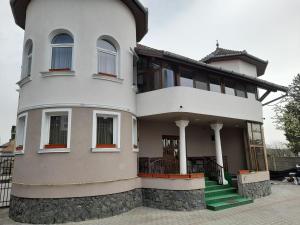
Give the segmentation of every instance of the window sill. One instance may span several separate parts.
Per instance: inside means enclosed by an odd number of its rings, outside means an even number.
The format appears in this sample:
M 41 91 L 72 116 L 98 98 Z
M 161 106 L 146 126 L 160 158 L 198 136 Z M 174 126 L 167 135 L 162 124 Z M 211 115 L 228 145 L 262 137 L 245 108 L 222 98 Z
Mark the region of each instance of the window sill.
M 43 78 L 44 77 L 49 77 L 64 76 L 75 76 L 75 71 L 67 70 L 63 70 L 59 71 L 60 70 L 56 71 L 50 71 L 40 72 Z
M 20 151 L 15 151 L 14 154 L 17 155 L 24 155 L 24 150 L 18 150 Z
M 42 149 L 38 150 L 39 155 L 40 154 L 55 153 L 70 153 L 70 148 L 51 148 L 47 149 Z
M 100 74 L 93 74 L 92 77 L 93 79 L 97 79 L 102 80 L 114 82 L 122 84 L 123 83 L 123 79 L 119 78 L 116 76 L 104 74 L 98 73 Z
M 133 148 L 133 152 L 138 153 L 139 151 L 139 149 L 137 148 Z
M 31 81 L 32 81 L 31 77 L 29 76 L 27 76 L 25 77 L 16 83 L 20 88 Z
M 94 153 L 120 153 L 120 149 L 118 148 L 93 148 L 90 150 Z

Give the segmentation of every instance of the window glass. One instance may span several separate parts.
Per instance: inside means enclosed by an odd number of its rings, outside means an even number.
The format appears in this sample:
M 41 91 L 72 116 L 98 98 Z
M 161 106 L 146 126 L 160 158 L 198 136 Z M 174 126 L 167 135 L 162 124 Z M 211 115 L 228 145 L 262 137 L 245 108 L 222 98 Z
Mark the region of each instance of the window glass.
M 22 74 L 21 79 L 23 78 L 31 75 L 32 56 L 33 45 L 32 40 L 28 40 L 25 45 L 24 49 L 25 53 L 24 57 L 23 66 Z
M 236 96 L 246 98 L 246 93 L 245 86 L 241 84 L 236 84 L 235 88 L 236 90 Z
M 256 87 L 252 85 L 248 85 L 247 88 L 247 96 L 248 98 L 253 100 L 257 100 L 257 91 Z
M 234 82 L 227 80 L 225 80 L 225 93 L 231 95 L 235 96 Z
M 210 77 L 209 82 L 210 80 L 210 86 L 209 84 L 210 88 L 210 91 L 221 93 L 221 86 L 220 79 L 216 77 Z
M 115 144 L 113 136 L 114 134 L 113 117 L 106 117 L 101 116 L 97 117 L 97 144 Z
M 65 145 L 65 147 L 67 146 L 67 142 L 68 124 L 68 116 L 66 115 L 61 115 L 57 116 L 50 116 L 50 121 L 49 140 L 49 145 Z
M 99 39 L 97 43 L 98 48 L 102 48 L 101 49 L 109 51 L 114 52 L 116 53 L 117 51 L 113 44 L 112 44 L 108 41 L 107 40 Z
M 208 81 L 207 77 L 203 76 L 198 76 L 200 77 L 195 77 L 195 87 L 199 89 L 206 90 L 208 90 Z
M 16 150 L 18 151 L 22 151 L 24 146 L 25 131 L 26 117 L 27 116 L 23 116 L 18 119 L 17 129 L 16 142 Z
M 189 87 L 193 87 L 194 85 L 193 79 L 184 77 L 180 77 L 180 85 L 183 86 Z
M 180 85 L 183 86 L 190 87 L 194 87 L 194 84 L 192 72 L 188 70 L 182 70 L 181 72 L 180 81 Z
M 67 70 L 71 70 L 72 66 L 72 55 L 73 43 L 74 43 L 73 39 L 70 35 L 63 33 L 55 36 L 52 40 L 52 54 L 51 69 Z
M 52 50 L 52 61 L 51 68 L 54 69 L 63 69 L 70 70 L 72 66 L 72 47 L 53 47 Z
M 114 45 L 112 45 L 109 41 L 101 39 L 99 39 L 97 43 L 98 55 L 98 73 L 102 73 L 106 74 L 115 75 L 117 74 L 117 50 Z
M 175 86 L 175 82 L 174 71 L 170 69 L 164 68 L 163 71 L 163 88 L 171 87 Z
M 136 148 L 138 147 L 138 143 L 137 132 L 137 122 L 136 118 L 133 118 L 133 132 L 132 130 L 133 134 L 132 133 L 133 137 L 133 147 Z
M 54 44 L 68 44 L 66 43 L 70 44 L 75 42 L 74 41 L 73 38 L 69 35 L 65 33 L 61 33 L 63 34 L 59 34 L 57 35 L 53 38 L 51 43 Z

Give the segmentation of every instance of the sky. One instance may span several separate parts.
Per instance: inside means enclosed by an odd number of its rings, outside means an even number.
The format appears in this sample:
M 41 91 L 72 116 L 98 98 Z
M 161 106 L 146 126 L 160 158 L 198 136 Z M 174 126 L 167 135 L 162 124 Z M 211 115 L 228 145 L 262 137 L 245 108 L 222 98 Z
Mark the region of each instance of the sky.
M 260 78 L 282 85 L 289 85 L 296 74 L 300 72 L 300 0 L 294 0 L 208 0 L 140 0 L 149 11 L 149 31 L 141 43 L 155 48 L 162 49 L 187 56 L 196 59 L 200 59 L 215 50 L 217 39 L 222 48 L 237 50 L 246 50 L 251 54 L 269 61 L 265 75 Z M 15 25 L 9 5 L 9 0 L 0 0 L 0 7 L 0 97 L 0 144 L 7 142 L 10 136 L 10 127 L 15 124 L 18 100 L 18 87 L 15 83 L 19 80 L 20 76 L 22 56 L 22 50 L 24 31 Z M 266 143 L 273 146 L 286 141 L 283 132 L 276 129 L 273 119 L 274 115 L 273 106 L 266 106 L 264 110 L 264 124 Z M 271 99 L 278 96 L 276 93 L 267 98 Z

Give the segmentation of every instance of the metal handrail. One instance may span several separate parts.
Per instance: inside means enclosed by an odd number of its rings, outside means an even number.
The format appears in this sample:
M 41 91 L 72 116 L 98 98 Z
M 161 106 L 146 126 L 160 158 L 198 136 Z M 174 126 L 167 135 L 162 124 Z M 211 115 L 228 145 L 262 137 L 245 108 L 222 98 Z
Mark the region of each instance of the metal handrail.
M 216 180 L 219 184 L 223 184 L 223 175 L 224 167 L 218 164 L 215 160 L 209 159 L 207 159 L 207 163 L 208 162 L 205 166 L 205 170 L 206 176 L 207 176 L 211 179 Z

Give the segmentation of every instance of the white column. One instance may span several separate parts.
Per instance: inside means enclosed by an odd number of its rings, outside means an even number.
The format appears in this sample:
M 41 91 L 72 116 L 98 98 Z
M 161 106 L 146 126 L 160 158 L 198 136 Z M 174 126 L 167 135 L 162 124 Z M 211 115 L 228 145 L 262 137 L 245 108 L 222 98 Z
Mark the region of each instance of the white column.
M 216 156 L 216 160 L 217 164 L 223 167 L 223 162 L 222 149 L 221 145 L 220 130 L 222 129 L 223 125 L 224 124 L 218 123 L 214 123 L 216 124 L 211 124 L 211 128 L 214 130 L 215 140 Z M 224 172 L 224 168 L 222 168 L 222 177 L 219 178 L 222 179 L 224 185 L 228 184 L 227 180 L 225 180 Z
M 186 144 L 185 129 L 187 125 L 188 127 L 189 121 L 185 120 L 180 120 L 175 122 L 178 127 L 179 127 L 180 133 L 180 150 L 179 148 L 180 154 L 180 174 L 187 174 L 187 167 L 186 150 Z

